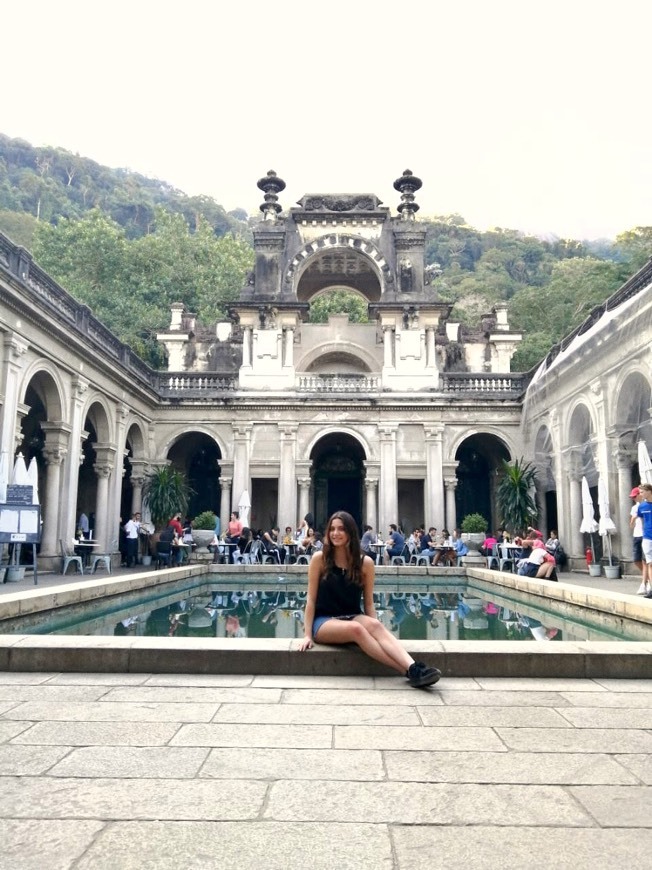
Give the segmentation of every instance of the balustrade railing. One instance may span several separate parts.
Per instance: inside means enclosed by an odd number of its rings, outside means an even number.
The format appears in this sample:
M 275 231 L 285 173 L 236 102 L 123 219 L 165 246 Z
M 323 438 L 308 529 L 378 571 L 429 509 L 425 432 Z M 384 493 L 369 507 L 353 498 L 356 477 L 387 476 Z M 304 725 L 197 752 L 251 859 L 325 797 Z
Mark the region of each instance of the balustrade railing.
M 516 399 L 523 394 L 529 379 L 526 375 L 518 373 L 514 374 L 506 373 L 485 373 L 481 374 L 465 373 L 443 373 L 440 377 L 440 389 L 442 393 L 449 395 L 473 395 L 492 396 L 503 399 L 508 398 Z
M 297 379 L 297 389 L 301 392 L 336 393 L 378 393 L 381 389 L 381 376 L 369 375 L 346 375 L 342 374 L 322 375 L 314 375 L 298 374 Z

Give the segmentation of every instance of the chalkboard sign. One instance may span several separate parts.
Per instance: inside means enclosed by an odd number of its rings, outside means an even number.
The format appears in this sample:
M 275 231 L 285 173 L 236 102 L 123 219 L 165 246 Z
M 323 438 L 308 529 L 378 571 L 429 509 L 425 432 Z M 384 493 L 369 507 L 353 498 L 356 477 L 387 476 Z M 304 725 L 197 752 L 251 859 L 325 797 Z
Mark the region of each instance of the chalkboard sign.
M 33 502 L 33 486 L 29 485 L 8 484 L 6 490 L 6 503 L 14 505 L 31 505 Z
M 0 543 L 22 543 L 35 544 L 40 542 L 41 528 L 40 505 L 28 506 L 9 504 L 1 504 L 0 509 Z

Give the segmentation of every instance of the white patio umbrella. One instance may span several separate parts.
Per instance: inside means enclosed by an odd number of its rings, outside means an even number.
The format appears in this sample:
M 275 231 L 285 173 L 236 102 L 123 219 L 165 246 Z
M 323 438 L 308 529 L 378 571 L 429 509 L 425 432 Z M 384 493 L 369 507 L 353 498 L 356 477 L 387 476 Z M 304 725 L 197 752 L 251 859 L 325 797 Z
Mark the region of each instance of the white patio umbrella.
M 600 513 L 599 530 L 600 537 L 606 538 L 607 549 L 609 560 L 609 564 L 613 565 L 611 539 L 611 534 L 616 531 L 616 527 L 610 515 L 610 509 L 608 492 L 605 480 L 604 480 L 601 474 L 598 481 L 598 501 Z
M 32 457 L 27 470 L 27 476 L 33 488 L 32 504 L 36 505 L 39 504 L 38 481 L 38 465 L 35 457 Z
M 638 443 L 638 458 L 639 472 L 641 483 L 652 484 L 652 463 L 645 441 L 641 440 Z
M 243 527 L 249 526 L 249 515 L 251 507 L 251 503 L 249 494 L 247 490 L 244 490 L 241 495 L 238 504 L 239 517 Z
M 581 485 L 582 491 L 582 521 L 580 527 L 580 532 L 589 534 L 591 541 L 591 549 L 595 561 L 595 554 L 592 535 L 599 529 L 598 524 L 595 519 L 593 504 L 588 483 L 586 477 L 582 477 Z
M 12 474 L 11 483 L 18 485 L 27 486 L 32 485 L 32 483 L 28 476 L 28 470 L 22 453 L 19 453 L 15 461 Z

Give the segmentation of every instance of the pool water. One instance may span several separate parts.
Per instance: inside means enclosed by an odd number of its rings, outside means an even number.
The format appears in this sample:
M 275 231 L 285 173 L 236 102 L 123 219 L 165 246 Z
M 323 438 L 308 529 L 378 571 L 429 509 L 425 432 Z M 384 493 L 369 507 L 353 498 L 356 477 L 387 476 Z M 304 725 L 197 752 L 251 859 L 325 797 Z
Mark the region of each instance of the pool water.
M 125 595 L 109 597 L 80 606 L 67 607 L 0 622 L 0 633 L 178 637 L 261 638 L 298 638 L 303 636 L 305 587 L 279 576 L 278 580 L 253 578 L 248 585 L 241 579 L 188 581 L 163 593 L 156 587 Z M 603 612 L 591 614 L 576 608 L 576 612 L 555 612 L 555 601 L 531 597 L 496 584 L 496 591 L 476 590 L 466 577 L 456 577 L 453 582 L 414 583 L 408 588 L 398 589 L 377 583 L 374 598 L 378 617 L 398 638 L 406 640 L 532 640 L 549 641 L 572 640 L 605 640 L 652 641 L 652 625 L 615 617 Z

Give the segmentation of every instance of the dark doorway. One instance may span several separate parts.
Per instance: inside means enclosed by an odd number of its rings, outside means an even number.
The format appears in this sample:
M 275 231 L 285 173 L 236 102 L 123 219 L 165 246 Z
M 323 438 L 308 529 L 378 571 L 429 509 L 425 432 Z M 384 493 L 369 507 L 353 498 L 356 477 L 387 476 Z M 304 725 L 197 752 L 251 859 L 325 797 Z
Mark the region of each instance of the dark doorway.
M 494 504 L 496 473 L 502 459 L 509 461 L 510 456 L 506 446 L 495 436 L 488 434 L 479 434 L 470 437 L 461 444 L 456 454 L 458 465 L 457 471 L 458 485 L 456 491 L 456 513 L 459 526 L 468 514 L 479 513 L 488 521 L 489 530 L 494 530 L 498 521 L 494 514 Z
M 185 472 L 192 491 L 188 507 L 188 516 L 192 518 L 206 510 L 211 510 L 218 514 L 220 509 L 220 486 L 219 482 L 220 472 L 219 459 L 221 458 L 219 447 L 209 436 L 202 433 L 190 432 L 178 440 L 170 450 L 168 456 L 174 467 Z
M 360 444 L 350 436 L 339 433 L 333 433 L 320 440 L 313 450 L 312 455 L 314 474 L 313 481 L 314 485 L 313 511 L 317 528 L 323 530 L 329 517 L 337 510 L 344 510 L 352 515 L 360 528 L 362 523 L 362 489 L 364 452 Z

